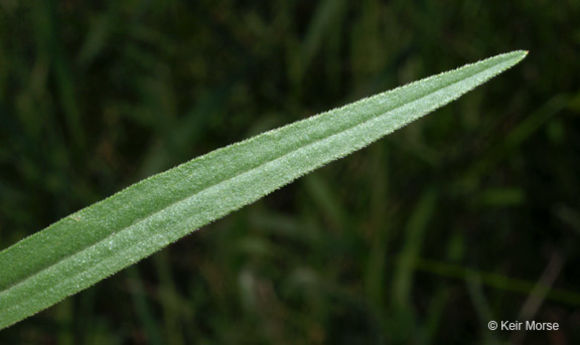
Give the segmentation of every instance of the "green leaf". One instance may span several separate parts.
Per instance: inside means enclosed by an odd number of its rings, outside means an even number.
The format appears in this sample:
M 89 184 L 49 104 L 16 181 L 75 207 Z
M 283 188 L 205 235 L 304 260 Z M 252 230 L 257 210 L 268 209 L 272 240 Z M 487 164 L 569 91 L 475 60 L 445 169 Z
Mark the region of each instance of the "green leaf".
M 524 50 L 500 55 L 388 91 L 271 131 L 217 150 L 135 184 L 106 199 L 66 217 L 37 233 L 0 252 L 0 330 L 42 310 L 146 257 L 195 230 L 245 205 L 249 204 L 317 168 L 359 149 L 455 99 L 522 60 L 527 55 Z

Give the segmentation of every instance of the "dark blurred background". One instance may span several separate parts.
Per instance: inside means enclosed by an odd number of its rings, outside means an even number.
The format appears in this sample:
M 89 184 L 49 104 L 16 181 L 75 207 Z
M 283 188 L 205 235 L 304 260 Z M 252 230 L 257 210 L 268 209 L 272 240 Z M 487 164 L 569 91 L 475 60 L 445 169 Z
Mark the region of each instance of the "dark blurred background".
M 166 1 L 0 0 L 0 248 L 6 247 L 61 218 L 143 178 L 230 143 L 410 81 L 517 48 L 531 51 L 521 64 L 450 105 L 355 154 L 327 166 L 189 236 L 140 263 L 0 333 L 1 344 L 504 344 L 580 344 L 580 24 L 580 1 L 436 1 L 379 0 Z M 560 323 L 560 332 L 492 332 L 487 329 L 488 320 L 528 320 Z

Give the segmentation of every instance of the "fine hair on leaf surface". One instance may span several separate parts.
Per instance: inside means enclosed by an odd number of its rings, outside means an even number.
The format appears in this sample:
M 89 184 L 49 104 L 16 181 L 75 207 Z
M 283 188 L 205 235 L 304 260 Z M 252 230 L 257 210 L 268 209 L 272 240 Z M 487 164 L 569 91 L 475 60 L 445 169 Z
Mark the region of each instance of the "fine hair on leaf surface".
M 189 233 L 242 207 L 253 202 L 321 166 L 360 149 L 457 98 L 521 61 L 527 55 L 526 51 L 516 51 L 499 55 L 387 91 L 256 136 L 214 151 L 139 182 L 103 200 L 70 215 L 0 252 L 0 330 L 32 315 L 152 254 Z

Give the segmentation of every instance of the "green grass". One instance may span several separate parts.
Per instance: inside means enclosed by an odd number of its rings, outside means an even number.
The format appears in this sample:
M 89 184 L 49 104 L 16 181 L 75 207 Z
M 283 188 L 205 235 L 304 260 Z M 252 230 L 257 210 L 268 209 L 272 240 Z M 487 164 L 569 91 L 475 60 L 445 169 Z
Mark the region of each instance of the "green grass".
M 37 233 L 0 252 L 0 328 L 4 328 L 50 306 L 68 296 L 82 290 L 132 264 L 199 228 L 255 201 L 301 176 L 363 147 L 450 102 L 519 62 L 528 52 L 516 51 L 500 55 L 394 89 L 259 135 L 247 140 L 217 150 L 135 184 L 104 200 L 70 215 Z M 413 240 L 410 244 L 409 255 L 395 285 L 396 301 L 403 303 L 408 302 L 410 262 L 417 255 L 418 247 Z M 425 221 L 409 230 L 408 234 L 418 239 L 424 237 L 414 229 L 424 229 Z

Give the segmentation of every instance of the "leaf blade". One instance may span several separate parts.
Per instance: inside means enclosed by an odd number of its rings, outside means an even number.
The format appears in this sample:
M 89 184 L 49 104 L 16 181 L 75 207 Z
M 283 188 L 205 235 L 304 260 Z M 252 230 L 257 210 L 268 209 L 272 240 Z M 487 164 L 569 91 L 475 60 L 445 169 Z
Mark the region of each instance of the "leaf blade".
M 214 151 L 135 184 L 104 200 L 66 217 L 37 233 L 0 252 L 0 329 L 7 327 L 125 268 L 206 224 L 251 203 L 307 173 L 325 164 L 362 148 L 401 127 L 450 102 L 522 60 L 528 52 L 517 51 L 500 55 L 391 90 L 262 134 L 241 142 Z

